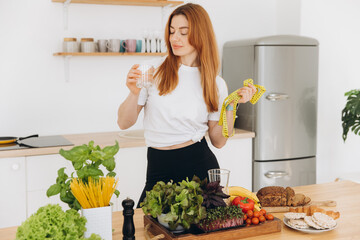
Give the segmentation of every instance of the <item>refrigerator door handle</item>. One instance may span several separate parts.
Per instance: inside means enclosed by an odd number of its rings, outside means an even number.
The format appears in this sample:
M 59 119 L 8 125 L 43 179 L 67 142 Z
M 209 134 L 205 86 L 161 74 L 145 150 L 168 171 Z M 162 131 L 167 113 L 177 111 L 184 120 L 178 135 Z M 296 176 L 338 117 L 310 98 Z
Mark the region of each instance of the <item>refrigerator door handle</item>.
M 281 171 L 269 171 L 264 174 L 267 178 L 282 178 L 289 175 L 287 172 Z
M 288 99 L 290 97 L 287 94 L 273 93 L 269 94 L 266 96 L 266 100 L 267 99 L 271 101 L 275 101 Z

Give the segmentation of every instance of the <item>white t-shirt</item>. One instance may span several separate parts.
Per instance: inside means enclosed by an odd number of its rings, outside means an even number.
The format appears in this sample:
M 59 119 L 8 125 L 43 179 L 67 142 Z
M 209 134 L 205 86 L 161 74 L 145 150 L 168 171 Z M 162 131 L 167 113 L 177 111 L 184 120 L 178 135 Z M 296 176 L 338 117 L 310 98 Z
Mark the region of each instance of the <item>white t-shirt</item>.
M 217 75 L 216 82 L 218 88 L 219 102 L 218 111 L 210 113 L 207 110 L 207 106 L 203 97 L 203 90 L 201 84 L 201 76 L 198 68 L 181 65 L 178 71 L 179 82 L 175 89 L 170 93 L 159 97 L 159 92 L 155 84 L 148 88 L 142 88 L 139 95 L 138 104 L 144 106 L 144 135 L 147 146 L 154 147 L 163 147 L 170 146 L 186 142 L 190 140 L 196 142 L 201 140 L 205 135 L 208 129 L 208 120 L 219 121 L 221 109 L 224 100 L 228 95 L 228 90 L 225 81 Z M 155 68 L 159 66 L 164 59 L 152 62 Z

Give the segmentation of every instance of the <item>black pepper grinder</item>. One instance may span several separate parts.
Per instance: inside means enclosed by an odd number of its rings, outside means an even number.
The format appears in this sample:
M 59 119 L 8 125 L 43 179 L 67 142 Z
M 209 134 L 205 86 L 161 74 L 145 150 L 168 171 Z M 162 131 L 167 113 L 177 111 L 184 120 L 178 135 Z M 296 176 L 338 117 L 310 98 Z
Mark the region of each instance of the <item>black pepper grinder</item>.
M 135 229 L 133 219 L 134 211 L 133 209 L 134 205 L 134 201 L 128 197 L 126 199 L 122 201 L 122 205 L 124 209 L 123 211 L 124 219 L 122 232 L 123 234 L 123 240 L 135 240 Z

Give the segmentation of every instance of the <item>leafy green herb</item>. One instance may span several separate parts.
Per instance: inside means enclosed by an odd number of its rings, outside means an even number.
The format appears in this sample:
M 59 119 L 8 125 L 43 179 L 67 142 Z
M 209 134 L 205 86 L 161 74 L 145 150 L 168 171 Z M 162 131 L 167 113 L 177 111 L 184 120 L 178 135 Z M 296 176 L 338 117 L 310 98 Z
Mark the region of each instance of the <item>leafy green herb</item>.
M 233 227 L 238 226 L 243 224 L 243 218 L 244 212 L 243 214 L 242 209 L 234 205 L 232 206 L 223 206 L 210 209 L 206 209 L 206 218 L 202 219 L 198 225 L 201 229 L 207 232 L 211 231 L 220 230 L 218 229 Z
M 36 213 L 32 215 L 18 227 L 16 235 L 16 240 L 40 239 L 75 240 L 101 240 L 101 237 L 93 233 L 90 238 L 83 238 L 84 233 L 86 229 L 85 227 L 86 221 L 86 217 L 81 217 L 79 213 L 73 209 L 64 212 L 58 204 L 49 204 L 43 207 L 40 207 Z
M 345 107 L 342 111 L 342 120 L 343 134 L 342 136 L 344 141 L 346 141 L 349 130 L 353 131 L 356 135 L 360 135 L 360 90 L 352 90 L 350 91 L 345 93 L 345 96 L 347 96 L 347 102 Z
M 94 146 L 94 142 L 90 141 L 88 145 L 84 144 L 80 146 L 76 146 L 69 150 L 68 151 L 61 149 L 59 153 L 66 159 L 72 162 L 72 164 L 76 172 L 77 177 L 87 184 L 89 178 L 98 179 L 105 174 L 100 168 L 102 164 L 108 171 L 107 176 L 115 177 L 116 173 L 112 171 L 115 169 L 115 160 L 114 155 L 118 152 L 119 148 L 118 142 L 112 146 L 107 146 L 102 149 L 98 146 Z M 81 206 L 72 193 L 70 187 L 71 178 L 74 177 L 74 171 L 69 177 L 65 172 L 65 168 L 58 169 L 58 176 L 55 183 L 48 189 L 46 193 L 48 197 L 60 194 L 61 201 L 67 203 L 70 208 L 77 210 L 81 209 Z M 117 189 L 114 194 L 118 197 L 120 193 Z
M 224 200 L 226 197 L 226 199 L 230 197 L 230 196 L 226 194 L 222 191 L 223 187 L 224 186 L 220 186 L 220 181 L 214 181 L 216 182 L 211 182 L 207 184 L 203 187 L 203 191 L 202 195 L 204 199 L 202 205 L 206 207 L 206 209 L 209 209 L 222 206 L 226 206 L 226 204 Z
M 163 213 L 165 214 L 164 221 L 168 222 L 170 229 L 174 230 L 180 223 L 185 229 L 189 229 L 191 224 L 195 223 L 199 223 L 199 221 L 205 217 L 206 213 L 205 207 L 201 206 L 203 199 L 201 195 L 202 190 L 199 183 L 187 179 L 177 184 L 171 181 L 166 184 L 164 182 L 160 181 L 154 186 L 152 190 L 146 192 L 146 197 L 140 205 L 142 207 L 144 214 L 151 214 L 154 218 Z

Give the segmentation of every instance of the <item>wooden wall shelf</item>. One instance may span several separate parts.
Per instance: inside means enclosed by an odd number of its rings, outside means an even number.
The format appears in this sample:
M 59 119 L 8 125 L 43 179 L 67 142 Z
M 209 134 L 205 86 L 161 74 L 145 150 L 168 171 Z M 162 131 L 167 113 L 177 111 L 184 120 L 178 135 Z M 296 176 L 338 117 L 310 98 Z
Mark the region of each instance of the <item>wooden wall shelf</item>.
M 136 53 L 138 52 L 132 53 L 127 53 L 109 52 L 98 52 L 88 53 L 80 52 L 72 53 L 60 52 L 56 52 L 58 53 L 54 53 L 53 56 L 165 56 L 168 54 L 166 53 Z
M 180 5 L 184 3 L 183 1 L 163 0 L 52 0 L 52 2 L 59 3 L 63 3 L 63 20 L 64 30 L 68 30 L 68 9 L 71 3 L 89 4 L 110 5 L 120 5 L 141 6 L 145 6 L 162 7 L 162 24 L 163 22 L 165 13 L 167 9 L 176 6 Z M 53 56 L 62 56 L 64 59 L 65 82 L 69 82 L 69 63 L 70 59 L 74 56 L 166 56 L 168 53 L 118 53 L 110 52 L 81 53 L 72 53 L 58 52 L 53 54 Z
M 157 0 L 71 0 L 71 3 L 91 4 L 112 5 L 123 5 L 144 6 L 155 6 L 160 7 L 169 6 L 174 7 L 172 6 L 177 6 L 184 3 L 183 1 L 177 1 Z M 64 3 L 67 1 L 65 0 L 52 0 L 52 2 Z

